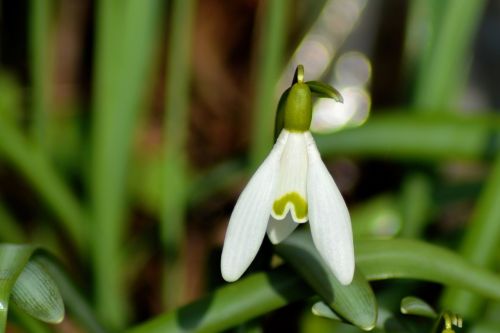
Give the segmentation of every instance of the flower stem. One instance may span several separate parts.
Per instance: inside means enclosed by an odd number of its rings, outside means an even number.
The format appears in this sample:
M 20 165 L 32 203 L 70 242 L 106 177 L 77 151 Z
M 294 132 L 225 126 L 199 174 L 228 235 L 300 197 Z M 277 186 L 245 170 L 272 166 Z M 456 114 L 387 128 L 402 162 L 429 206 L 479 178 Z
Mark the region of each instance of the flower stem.
M 272 145 L 273 142 L 274 114 L 276 98 L 276 85 L 283 67 L 283 55 L 286 43 L 286 21 L 288 10 L 290 7 L 288 2 L 284 0 L 273 0 L 262 2 L 262 23 L 260 27 L 259 44 L 259 54 L 256 63 L 259 64 L 256 75 L 257 80 L 256 85 L 256 100 L 253 115 L 254 119 L 253 124 L 253 131 L 250 155 L 250 166 L 253 170 L 260 164 Z

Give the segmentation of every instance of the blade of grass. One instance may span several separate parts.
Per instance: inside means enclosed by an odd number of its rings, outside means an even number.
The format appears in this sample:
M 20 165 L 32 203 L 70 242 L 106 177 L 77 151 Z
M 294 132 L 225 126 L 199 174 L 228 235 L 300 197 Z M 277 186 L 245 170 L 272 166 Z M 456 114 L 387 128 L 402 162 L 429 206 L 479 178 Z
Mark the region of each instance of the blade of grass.
M 489 177 L 485 183 L 484 187 L 478 200 L 470 222 L 460 248 L 460 253 L 468 260 L 482 267 L 491 268 L 495 265 L 498 252 L 498 245 L 500 241 L 500 207 L 497 200 L 500 196 L 500 155 L 492 166 Z M 466 317 L 475 317 L 479 315 L 483 302 L 481 298 L 468 292 L 455 289 L 447 289 L 443 295 L 442 302 L 444 307 L 452 310 Z
M 178 305 L 182 296 L 183 289 L 182 264 L 179 252 L 182 245 L 187 199 L 186 193 L 189 186 L 186 171 L 188 164 L 186 157 L 186 151 L 188 128 L 190 73 L 191 40 L 195 13 L 195 0 L 174 0 L 172 6 L 172 22 L 168 52 L 167 79 L 165 98 L 164 155 L 161 219 L 161 238 L 165 253 L 166 266 L 164 270 L 163 295 L 164 304 L 169 308 Z
M 32 134 L 32 139 L 43 149 L 46 145 L 46 139 L 45 135 L 49 109 L 49 102 L 50 86 L 51 82 L 50 77 L 51 70 L 49 53 L 50 47 L 50 23 L 53 1 L 51 0 L 40 1 L 36 0 L 30 0 L 30 14 L 29 21 L 30 37 L 29 41 L 30 45 L 30 67 L 32 87 L 31 100 L 31 107 L 33 120 L 31 128 Z
M 444 284 L 444 285 L 461 287 L 491 299 L 500 299 L 500 277 L 489 271 L 477 265 L 472 264 L 456 253 L 444 248 L 421 241 L 402 239 L 392 239 L 390 240 L 370 240 L 355 242 L 356 262 L 368 280 L 378 280 L 398 278 L 416 279 Z
M 422 235 L 429 218 L 431 209 L 433 204 L 433 191 L 432 184 L 429 178 L 426 174 L 415 171 L 405 177 L 402 187 L 401 194 L 400 204 L 404 222 L 402 226 L 401 235 L 402 237 L 413 238 L 417 238 Z
M 85 219 L 82 207 L 64 181 L 59 175 L 41 151 L 28 142 L 19 130 L 12 123 L 0 121 L 0 157 L 14 167 L 39 194 L 41 198 L 46 204 L 56 217 L 56 221 L 60 223 L 62 228 L 67 234 L 81 255 L 84 256 L 86 249 L 86 232 Z
M 411 115 L 400 113 L 373 117 L 362 127 L 348 129 L 329 135 L 316 136 L 316 141 L 321 152 L 326 155 L 344 155 L 357 156 L 365 158 L 372 157 L 416 160 L 429 162 L 460 159 L 475 160 L 491 156 L 498 146 L 499 119 L 495 116 L 477 117 L 469 117 L 450 115 L 437 117 L 431 116 Z
M 290 5 L 287 1 L 283 0 L 262 1 L 260 10 L 262 21 L 260 25 L 258 40 L 259 40 L 258 55 L 255 63 L 257 66 L 256 74 L 255 97 L 255 103 L 253 109 L 253 121 L 251 141 L 250 160 L 250 168 L 253 170 L 260 164 L 269 151 L 273 141 L 273 134 L 276 103 L 276 88 L 280 74 L 284 66 L 283 57 L 287 39 L 286 28 L 286 21 Z
M 428 62 L 424 63 L 419 73 L 415 90 L 414 104 L 428 110 L 437 111 L 450 105 L 454 98 L 459 82 L 463 82 L 463 73 L 466 68 L 473 38 L 486 2 L 482 0 L 475 1 L 460 0 L 456 1 L 448 1 L 440 21 Z
M 93 242 L 92 246 L 95 282 L 96 306 L 98 312 L 105 321 L 115 328 L 122 328 L 126 321 L 127 305 L 122 272 L 121 243 L 126 221 L 126 190 L 127 165 L 134 129 L 134 125 L 145 88 L 144 83 L 151 64 L 160 12 L 160 4 L 158 0 L 120 2 L 112 0 L 98 2 L 98 15 L 94 101 L 91 179 L 91 200 L 93 224 Z
M 415 98 L 416 106 L 434 110 L 450 105 L 457 89 L 457 84 L 464 76 L 463 72 L 466 66 L 474 33 L 486 1 L 448 1 L 443 12 L 443 19 L 439 24 L 439 29 L 427 62 L 423 63 L 417 83 Z M 496 222 L 500 217 L 500 210 L 496 207 L 495 198 L 500 192 L 496 190 L 500 177 L 500 156 L 494 165 L 489 179 L 476 207 L 473 217 L 462 244 L 460 252 L 472 262 L 484 267 L 491 267 L 498 248 L 496 244 L 500 241 L 500 226 Z M 482 302 L 478 296 L 465 291 L 454 289 L 447 289 L 443 295 L 442 302 L 444 307 L 451 309 L 465 316 L 472 317 L 478 316 Z
M 291 302 L 311 296 L 313 293 L 290 269 L 282 267 L 267 273 L 257 273 L 239 281 L 220 288 L 210 295 L 202 299 L 176 310 L 157 317 L 130 329 L 127 333 L 159 333 L 167 332 L 171 333 L 182 332 L 190 333 L 203 332 L 219 332 L 283 306 Z

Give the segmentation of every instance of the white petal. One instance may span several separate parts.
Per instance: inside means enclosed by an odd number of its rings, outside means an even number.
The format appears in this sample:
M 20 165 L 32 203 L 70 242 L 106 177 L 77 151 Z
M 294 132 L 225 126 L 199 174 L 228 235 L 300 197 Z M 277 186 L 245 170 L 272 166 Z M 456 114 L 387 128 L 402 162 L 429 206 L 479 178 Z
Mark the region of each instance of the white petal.
M 287 214 L 286 218 L 282 220 L 277 220 L 272 217 L 269 218 L 269 222 L 267 228 L 267 233 L 268 237 L 273 244 L 278 244 L 289 236 L 295 229 L 299 224 L 299 223 L 294 222 L 293 218 L 292 218 L 291 214 Z
M 283 220 L 287 215 L 290 212 L 294 221 L 302 223 L 307 221 L 307 196 L 306 192 L 307 174 L 307 153 L 305 133 L 295 133 L 291 132 L 288 137 L 281 159 L 279 175 L 279 180 L 275 196 L 273 208 L 271 215 L 278 220 Z
M 275 189 L 278 179 L 279 165 L 281 155 L 289 132 L 283 131 L 272 150 L 268 156 L 252 177 L 240 196 L 231 215 L 228 227 L 226 232 L 221 261 L 221 270 L 223 278 L 229 282 L 235 281 L 241 276 L 251 263 L 255 257 L 259 249 L 266 231 L 267 224 L 272 206 Z
M 309 133 L 307 133 L 308 145 L 308 175 L 307 192 L 309 200 L 309 217 L 311 230 L 314 243 L 320 254 L 340 282 L 345 285 L 350 284 L 354 274 L 355 261 L 354 256 L 354 250 L 350 218 L 346 205 L 333 179 L 322 161 L 313 138 Z

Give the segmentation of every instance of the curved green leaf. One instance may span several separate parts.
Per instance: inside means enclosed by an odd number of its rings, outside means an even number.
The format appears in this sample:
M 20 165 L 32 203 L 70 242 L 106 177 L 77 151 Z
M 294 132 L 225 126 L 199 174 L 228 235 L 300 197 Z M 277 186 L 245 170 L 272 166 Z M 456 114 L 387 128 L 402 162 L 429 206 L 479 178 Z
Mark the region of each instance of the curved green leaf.
M 148 321 L 126 331 L 128 333 L 188 333 L 199 333 L 220 332 L 285 305 L 296 300 L 312 296 L 314 292 L 306 285 L 289 268 L 281 267 L 270 272 L 253 274 L 236 282 L 226 285 L 218 289 L 213 293 L 202 299 Z
M 434 309 L 427 303 L 421 299 L 413 296 L 409 296 L 402 299 L 401 303 L 400 308 L 401 313 L 406 314 L 421 316 L 431 318 L 436 318 L 439 316 Z
M 31 245 L 5 244 L 0 244 L 0 332 L 3 332 L 5 328 L 9 303 L 11 299 L 19 308 L 38 319 L 52 323 L 60 322 L 64 315 L 64 307 L 61 296 L 55 283 L 49 275 L 45 272 L 40 264 L 35 261 L 33 255 L 39 249 Z
M 24 245 L 4 244 L 0 244 L 0 333 L 5 330 L 10 295 L 13 287 L 16 281 L 33 252 L 35 248 L 31 246 Z
M 26 265 L 16 281 L 11 294 L 11 301 L 28 314 L 42 321 L 50 323 L 60 323 L 64 317 L 64 306 L 62 298 L 57 285 L 41 264 L 37 262 L 35 258 L 32 260 L 28 261 Z
M 109 332 L 97 318 L 92 309 L 81 292 L 73 283 L 61 265 L 56 259 L 49 255 L 38 256 L 38 254 L 35 259 L 38 263 L 40 263 L 55 281 L 59 289 L 64 301 L 64 303 L 72 317 L 72 319 L 76 320 L 86 332 L 93 333 L 104 333 Z
M 336 102 L 343 103 L 343 98 L 339 91 L 334 88 L 331 86 L 321 82 L 317 81 L 308 81 L 304 83 L 306 83 L 312 92 L 318 95 L 322 98 L 330 98 L 335 100 Z
M 229 285 L 224 286 L 202 299 L 169 313 L 154 318 L 127 331 L 128 333 L 199 332 L 218 332 L 278 308 L 296 300 L 312 296 L 314 292 L 306 285 L 289 269 L 282 267 L 271 272 L 254 274 Z M 419 241 L 394 239 L 392 240 L 365 240 L 356 242 L 357 264 L 368 280 L 377 280 L 395 278 L 406 278 L 419 279 L 457 286 L 473 291 L 490 298 L 500 299 L 500 278 L 492 273 L 472 265 L 456 254 L 448 250 Z M 381 321 L 387 321 L 388 315 L 380 313 Z M 299 230 L 294 235 L 304 235 Z M 304 242 L 308 241 L 302 236 Z
M 395 314 L 388 309 L 382 306 L 378 306 L 378 313 L 376 326 L 377 332 L 393 333 L 405 331 L 406 333 L 407 331 L 404 324 L 399 316 L 395 316 Z M 326 318 L 337 321 L 342 321 L 343 319 L 338 316 L 326 303 L 320 301 L 313 304 L 311 311 L 314 315 Z
M 370 330 L 375 326 L 377 317 L 377 306 L 374 294 L 369 284 L 359 269 L 356 270 L 353 282 L 347 286 L 342 285 L 335 277 L 321 258 L 314 245 L 308 229 L 304 228 L 295 232 L 284 241 L 276 246 L 276 252 L 300 274 L 304 279 L 336 313 L 355 325 L 365 330 Z
M 395 239 L 388 240 L 371 240 L 356 242 L 355 247 L 357 264 L 365 275 L 368 280 L 378 280 L 394 278 L 407 278 L 424 280 L 462 288 L 492 299 L 500 299 L 500 276 L 470 263 L 454 252 L 438 246 L 415 240 Z
M 315 315 L 322 317 L 328 318 L 333 320 L 342 321 L 342 318 L 341 318 L 325 303 L 321 301 L 314 303 L 311 309 L 312 313 Z
M 469 117 L 454 115 L 435 117 L 416 115 L 410 115 L 394 110 L 389 114 L 372 116 L 363 126 L 347 129 L 330 134 L 315 136 L 316 142 L 323 157 L 330 155 L 337 155 L 359 156 L 363 158 L 408 159 L 429 162 L 463 159 L 472 160 L 481 160 L 487 157 L 495 156 L 499 146 L 499 138 L 500 118 L 496 116 Z

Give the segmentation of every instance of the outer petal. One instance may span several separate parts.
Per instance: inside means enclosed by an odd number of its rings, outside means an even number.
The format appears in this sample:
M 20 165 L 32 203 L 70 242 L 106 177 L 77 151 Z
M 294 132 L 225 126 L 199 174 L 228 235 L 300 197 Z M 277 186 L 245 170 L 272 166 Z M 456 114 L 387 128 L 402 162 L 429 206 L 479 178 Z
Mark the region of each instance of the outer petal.
M 277 220 L 272 217 L 269 218 L 269 222 L 267 228 L 267 233 L 268 237 L 273 244 L 278 244 L 289 236 L 296 228 L 300 224 L 294 221 L 290 213 L 288 213 L 285 219 L 281 220 Z
M 255 258 L 264 237 L 273 202 L 273 197 L 278 178 L 279 168 L 281 155 L 288 136 L 288 131 L 283 131 L 277 141 L 271 152 L 250 180 L 248 184 L 241 194 L 237 202 L 230 218 L 229 224 L 226 232 L 221 261 L 221 270 L 223 278 L 229 282 L 237 280 L 244 272 Z
M 309 217 L 311 230 L 314 243 L 320 254 L 329 266 L 334 274 L 342 284 L 346 285 L 351 283 L 353 277 L 355 264 L 354 251 L 350 218 L 346 205 L 333 179 L 322 161 L 313 138 L 310 133 L 307 133 L 308 147 L 308 175 L 307 192 L 309 203 Z

